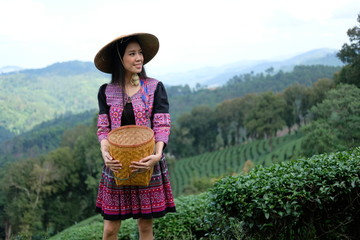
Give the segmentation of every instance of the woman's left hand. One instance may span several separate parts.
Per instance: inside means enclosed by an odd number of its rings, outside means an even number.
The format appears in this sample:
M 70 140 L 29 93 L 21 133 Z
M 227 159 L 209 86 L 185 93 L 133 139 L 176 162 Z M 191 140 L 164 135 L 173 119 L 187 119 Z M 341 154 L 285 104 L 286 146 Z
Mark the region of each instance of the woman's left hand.
M 137 162 L 135 161 L 131 162 L 130 168 L 133 168 L 132 172 L 142 171 L 146 171 L 151 169 L 153 167 L 161 160 L 162 154 L 155 154 L 146 157 Z

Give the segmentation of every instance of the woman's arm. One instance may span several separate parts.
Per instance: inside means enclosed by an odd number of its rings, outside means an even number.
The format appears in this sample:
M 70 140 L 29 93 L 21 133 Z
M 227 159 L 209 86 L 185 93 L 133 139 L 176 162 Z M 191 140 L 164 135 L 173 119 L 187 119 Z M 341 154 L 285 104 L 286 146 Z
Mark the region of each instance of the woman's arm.
M 98 95 L 98 101 L 99 111 L 97 123 L 97 134 L 99 142 L 103 141 L 101 140 L 107 139 L 108 134 L 110 131 L 109 111 L 109 107 L 106 102 L 106 96 L 105 92 L 107 85 L 108 84 L 104 84 L 99 88 Z
M 154 131 L 155 137 L 155 141 L 158 142 L 164 142 L 164 149 L 168 143 L 169 136 L 170 134 L 171 122 L 171 118 L 169 112 L 169 104 L 167 94 L 164 86 L 162 82 L 158 82 L 155 92 L 154 97 L 153 109 L 152 118 L 152 127 Z

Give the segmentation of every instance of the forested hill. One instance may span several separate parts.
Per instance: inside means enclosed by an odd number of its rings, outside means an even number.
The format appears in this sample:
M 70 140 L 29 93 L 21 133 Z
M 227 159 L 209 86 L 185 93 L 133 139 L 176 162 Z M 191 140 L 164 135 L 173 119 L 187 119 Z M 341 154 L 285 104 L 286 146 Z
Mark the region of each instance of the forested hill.
M 25 70 L 11 73 L 0 74 L 0 112 L 0 140 L 10 139 L 12 135 L 21 133 L 30 130 L 36 125 L 67 112 L 78 113 L 97 108 L 97 92 L 100 85 L 109 81 L 109 76 L 98 72 L 91 62 L 72 61 L 72 62 L 57 63 L 42 69 Z M 207 104 L 213 106 L 227 99 L 242 96 L 247 93 L 271 90 L 280 91 L 295 82 L 308 85 L 320 78 L 331 78 L 334 72 L 338 71 L 341 67 L 319 66 L 299 66 L 294 68 L 293 72 L 271 72 L 271 67 L 266 74 L 246 74 L 232 77 L 228 83 L 214 90 L 205 88 L 191 89 L 188 85 L 176 86 L 167 86 L 174 123 L 178 116 L 200 104 Z
M 88 62 L 72 61 L 71 62 L 57 63 L 42 69 L 25 70 L 0 75 L 0 86 L 1 90 L 0 95 L 0 127 L 4 128 L 1 132 L 6 133 L 6 130 L 17 134 L 31 129 L 38 124 L 45 121 L 53 119 L 67 112 L 78 113 L 97 108 L 97 92 L 100 85 L 108 81 L 108 77 L 96 70 L 92 63 Z M 1 139 L 6 139 L 4 135 Z
M 258 93 L 268 91 L 279 92 L 296 83 L 305 86 L 309 86 L 318 80 L 324 78 L 332 79 L 334 74 L 339 71 L 342 67 L 326 66 L 320 65 L 306 66 L 300 65 L 302 66 L 295 66 L 292 72 L 284 72 L 282 71 L 274 72 L 272 68 L 268 69 L 266 74 L 260 73 L 256 74 L 250 73 L 235 76 L 229 80 L 226 84 L 221 87 L 210 89 L 212 88 L 202 88 L 193 91 L 187 86 L 172 86 L 167 88 L 170 99 L 171 112 L 173 119 L 176 119 L 185 112 L 189 112 L 194 106 L 201 105 L 206 105 L 213 108 L 218 104 L 226 100 L 243 96 L 250 93 Z
M 236 76 L 229 80 L 227 84 L 221 87 L 214 89 L 206 89 L 208 88 L 194 90 L 187 86 L 167 86 L 167 89 L 170 101 L 173 124 L 176 125 L 176 120 L 185 113 L 190 111 L 195 107 L 199 105 L 207 105 L 214 109 L 219 104 L 226 100 L 243 96 L 249 93 L 257 93 L 269 91 L 281 92 L 286 88 L 296 83 L 307 86 L 322 78 L 332 78 L 333 74 L 340 68 L 320 65 L 313 66 L 296 66 L 292 72 L 284 72 L 280 71 L 276 73 L 269 70 L 266 74 L 247 74 Z M 55 98 L 51 101 L 42 103 L 43 97 L 38 98 L 31 96 L 37 101 L 34 106 L 42 104 L 50 109 L 60 104 L 70 107 L 72 101 L 77 92 L 82 92 L 82 105 L 76 105 L 76 101 L 72 107 L 74 112 L 83 110 L 82 114 L 73 114 L 69 113 L 60 115 L 53 117 L 56 119 L 35 126 L 34 129 L 15 137 L 5 129 L 0 130 L 0 135 L 2 133 L 13 140 L 6 141 L 5 135 L 3 138 L 4 143 L 0 150 L 3 156 L 0 159 L 0 166 L 15 159 L 34 156 L 44 153 L 56 148 L 60 145 L 60 140 L 63 134 L 67 129 L 71 129 L 78 124 L 87 124 L 96 117 L 96 92 L 99 85 L 91 84 L 85 85 L 86 80 L 81 79 L 86 77 L 94 82 L 97 82 L 96 73 L 88 74 L 70 75 L 72 79 L 76 77 L 85 84 L 84 88 L 88 91 L 75 91 L 70 88 L 61 102 Z M 23 118 L 32 120 L 31 124 L 35 124 L 35 118 L 31 111 L 17 113 L 22 114 Z M 37 121 L 44 121 L 47 119 L 41 117 L 47 113 L 36 109 L 35 115 L 40 117 Z M 66 82 L 67 77 L 56 77 Z M 49 71 L 45 72 L 50 76 L 53 71 Z M 70 74 L 70 70 L 66 73 L 60 72 L 63 74 Z M 43 94 L 49 94 L 44 89 Z M 84 112 L 84 110 L 91 108 L 93 109 Z M 74 84 L 70 80 L 68 84 Z M 92 79 L 87 76 L 93 76 Z
M 54 119 L 47 121 L 35 126 L 33 129 L 17 136 L 13 136 L 11 140 L 4 141 L 0 146 L 0 169 L 7 163 L 14 162 L 19 159 L 32 158 L 45 154 L 61 146 L 64 140 L 70 141 L 71 139 L 75 139 L 83 133 L 84 126 L 87 126 L 94 122 L 96 117 L 96 111 L 91 110 L 76 114 L 68 113 L 58 116 Z M 96 131 L 94 128 L 94 138 Z M 91 125 L 95 127 L 95 123 Z

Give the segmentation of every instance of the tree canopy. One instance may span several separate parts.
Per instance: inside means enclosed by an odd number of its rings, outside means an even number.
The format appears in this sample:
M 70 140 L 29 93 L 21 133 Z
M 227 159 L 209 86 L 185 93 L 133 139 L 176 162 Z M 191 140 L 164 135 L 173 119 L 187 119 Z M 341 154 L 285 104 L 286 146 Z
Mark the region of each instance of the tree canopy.
M 359 26 L 355 26 L 352 28 L 348 29 L 347 34 L 349 38 L 350 44 L 346 43 L 342 46 L 341 50 L 337 54 L 338 58 L 348 65 L 343 68 L 337 76 L 336 81 L 344 83 L 353 84 L 360 87 L 360 13 L 357 19 Z

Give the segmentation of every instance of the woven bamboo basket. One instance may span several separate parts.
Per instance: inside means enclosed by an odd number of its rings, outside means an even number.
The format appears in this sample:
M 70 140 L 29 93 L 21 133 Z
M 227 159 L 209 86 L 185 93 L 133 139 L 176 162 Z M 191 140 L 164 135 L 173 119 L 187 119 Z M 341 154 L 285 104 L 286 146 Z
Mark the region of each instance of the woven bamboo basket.
M 132 161 L 140 161 L 141 159 L 154 153 L 155 142 L 153 130 L 149 128 L 144 126 L 130 125 L 126 125 L 115 129 L 110 132 L 108 136 L 108 140 L 110 144 L 109 150 L 110 154 L 114 159 L 119 160 L 122 165 L 122 170 L 121 168 L 118 172 L 114 172 L 114 176 L 116 184 L 124 186 L 128 185 L 135 186 L 148 186 L 154 169 L 147 170 L 145 173 L 144 171 L 138 172 L 130 172 L 134 170 L 129 167 Z

